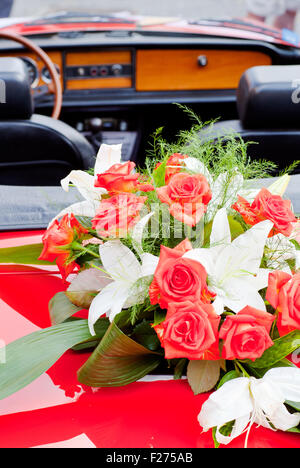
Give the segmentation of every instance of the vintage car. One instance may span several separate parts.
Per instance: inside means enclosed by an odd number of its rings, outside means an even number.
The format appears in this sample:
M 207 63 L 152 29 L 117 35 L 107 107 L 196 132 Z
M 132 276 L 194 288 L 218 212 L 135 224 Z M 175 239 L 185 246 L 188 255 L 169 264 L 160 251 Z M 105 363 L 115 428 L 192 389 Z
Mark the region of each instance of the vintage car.
M 281 170 L 297 159 L 300 139 L 299 120 L 300 46 L 295 35 L 239 20 L 189 22 L 136 17 L 73 15 L 63 14 L 4 26 L 0 31 L 0 248 L 6 248 L 38 243 L 50 220 L 64 207 L 79 199 L 76 192 L 63 193 L 59 181 L 73 169 L 90 169 L 101 143 L 113 144 L 122 143 L 122 159 L 135 161 L 139 165 L 143 164 L 151 135 L 156 128 L 164 126 L 168 138 L 189 125 L 186 115 L 174 103 L 184 104 L 199 114 L 204 121 L 220 117 L 213 130 L 216 137 L 233 131 L 247 141 L 260 143 L 249 147 L 250 158 L 262 157 L 275 161 Z M 189 390 L 185 378 L 175 382 L 169 375 L 153 375 L 127 387 L 92 389 L 78 383 L 76 373 L 89 353 L 68 351 L 50 370 L 25 388 L 0 402 L 0 447 L 167 448 L 213 448 L 211 434 L 202 434 L 196 417 L 207 395 L 194 396 Z M 0 259 L 0 367 L 5 361 L 5 345 L 32 332 L 50 326 L 48 303 L 52 296 L 65 287 L 55 266 L 30 265 L 24 258 L 24 265 L 3 264 Z M 299 447 L 299 434 L 275 432 L 260 427 L 250 433 L 248 446 L 254 448 Z M 300 213 L 299 175 L 296 167 L 287 195 L 292 199 L 296 213 Z M 231 443 L 228 447 L 244 447 L 244 435 Z

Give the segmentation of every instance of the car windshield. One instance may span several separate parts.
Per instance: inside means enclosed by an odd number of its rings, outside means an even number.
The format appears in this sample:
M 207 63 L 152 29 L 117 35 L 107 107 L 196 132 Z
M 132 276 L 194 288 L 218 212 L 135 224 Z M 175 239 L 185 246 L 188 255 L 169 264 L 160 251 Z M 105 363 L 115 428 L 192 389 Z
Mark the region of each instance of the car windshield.
M 67 15 L 81 14 L 85 15 L 96 15 L 96 17 L 117 14 L 123 17 L 130 16 L 149 16 L 153 19 L 158 17 L 175 18 L 183 18 L 193 21 L 208 19 L 221 19 L 236 18 L 254 21 L 264 21 L 267 25 L 282 29 L 293 30 L 298 33 L 300 32 L 300 21 L 298 13 L 300 6 L 300 1 L 293 1 L 291 6 L 290 0 L 187 0 L 154 0 L 150 2 L 146 0 L 112 0 L 108 2 L 102 2 L 98 0 L 87 0 L 83 2 L 79 0 L 66 0 L 62 2 L 58 0 L 26 0 L 0 0 L 0 18 L 38 18 L 56 15 L 64 10 Z

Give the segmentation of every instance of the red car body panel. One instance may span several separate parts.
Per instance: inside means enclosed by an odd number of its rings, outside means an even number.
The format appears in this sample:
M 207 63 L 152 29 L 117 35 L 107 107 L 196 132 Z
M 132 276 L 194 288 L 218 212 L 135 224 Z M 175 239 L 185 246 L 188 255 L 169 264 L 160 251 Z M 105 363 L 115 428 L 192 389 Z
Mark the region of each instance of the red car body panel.
M 11 31 L 23 35 L 49 34 L 72 31 L 106 31 L 110 30 L 149 31 L 164 33 L 180 33 L 218 37 L 255 40 L 296 47 L 300 47 L 300 41 L 297 35 L 291 31 L 288 36 L 286 32 L 278 30 L 261 23 L 250 23 L 246 20 L 241 19 L 233 20 L 201 20 L 194 23 L 179 19 L 175 21 L 165 20 L 158 21 L 157 18 L 153 19 L 153 24 L 144 24 L 140 18 L 129 17 L 122 21 L 119 17 L 115 20 L 111 19 L 105 22 L 87 21 L 57 21 L 56 23 L 54 18 L 48 18 L 26 22 L 13 24 L 2 28 L 3 31 Z
M 197 415 L 209 394 L 194 396 L 186 380 L 176 381 L 138 382 L 122 388 L 103 388 L 95 390 L 79 384 L 76 378 L 76 372 L 88 357 L 89 353 L 77 353 L 69 351 L 46 373 L 26 388 L 0 402 L 0 447 L 27 448 L 61 443 L 59 447 L 138 448 L 208 448 L 213 447 L 211 432 L 203 433 L 197 421 Z M 0 269 L 0 339 L 6 344 L 18 338 L 50 325 L 48 310 L 48 302 L 56 292 L 62 291 L 65 287 L 55 267 L 39 267 L 3 265 Z M 262 428 L 253 428 L 250 434 L 248 447 L 257 448 L 299 448 L 299 435 L 272 431 Z M 0 233 L 0 248 L 28 244 L 41 241 L 41 232 Z M 240 436 L 227 447 L 233 448 L 244 447 L 245 436 Z

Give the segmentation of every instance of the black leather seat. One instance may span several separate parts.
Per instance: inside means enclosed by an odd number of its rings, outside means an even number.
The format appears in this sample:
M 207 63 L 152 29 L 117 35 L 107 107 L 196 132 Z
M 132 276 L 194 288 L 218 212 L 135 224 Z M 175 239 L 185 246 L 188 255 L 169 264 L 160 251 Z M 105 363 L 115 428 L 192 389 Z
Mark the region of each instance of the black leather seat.
M 215 124 L 209 136 L 222 137 L 229 133 L 237 133 L 247 142 L 255 142 L 259 144 L 248 145 L 248 153 L 251 158 L 264 159 L 269 159 L 277 163 L 278 167 L 282 169 L 299 159 L 300 141 L 300 66 L 295 65 L 291 66 L 282 66 L 254 67 L 246 71 L 241 78 L 237 92 L 237 109 L 240 120 L 220 121 Z M 300 173 L 299 166 L 295 172 Z
M 59 185 L 61 180 L 73 169 L 88 169 L 94 166 L 95 151 L 88 141 L 77 131 L 63 122 L 41 115 L 33 114 L 33 105 L 26 67 L 20 59 L 14 58 L 0 58 L 0 185 L 43 186 L 50 186 Z

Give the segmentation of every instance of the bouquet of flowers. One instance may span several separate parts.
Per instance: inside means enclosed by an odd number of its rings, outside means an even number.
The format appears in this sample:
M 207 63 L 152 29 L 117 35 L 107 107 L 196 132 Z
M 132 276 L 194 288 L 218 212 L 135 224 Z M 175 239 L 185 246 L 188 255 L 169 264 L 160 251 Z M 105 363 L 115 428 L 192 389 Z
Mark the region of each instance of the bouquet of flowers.
M 215 445 L 226 444 L 256 424 L 275 430 L 300 432 L 300 371 L 298 367 L 300 342 L 300 222 L 294 214 L 291 202 L 283 197 L 290 179 L 287 173 L 266 187 L 258 188 L 256 179 L 266 176 L 273 165 L 265 161 L 249 161 L 245 144 L 235 138 L 214 142 L 200 142 L 195 132 L 182 133 L 179 143 L 168 145 L 157 132 L 151 158 L 146 159 L 146 169 L 138 172 L 133 162 L 121 162 L 121 146 L 101 145 L 94 170 L 89 172 L 73 171 L 62 182 L 62 188 L 67 191 L 72 183 L 85 199 L 61 212 L 50 224 L 43 237 L 43 249 L 38 260 L 56 263 L 65 282 L 65 291 L 56 294 L 50 302 L 49 309 L 53 326 L 9 345 L 7 350 L 8 362 L 0 372 L 0 397 L 4 398 L 28 383 L 50 367 L 69 348 L 76 350 L 91 349 L 91 356 L 78 372 L 79 382 L 92 387 L 123 386 L 136 381 L 151 373 L 173 373 L 175 379 L 186 377 L 194 394 L 212 392 L 199 413 L 199 423 L 205 432 L 212 428 Z M 88 310 L 88 318 L 81 318 L 81 310 Z

